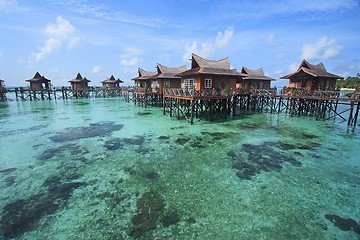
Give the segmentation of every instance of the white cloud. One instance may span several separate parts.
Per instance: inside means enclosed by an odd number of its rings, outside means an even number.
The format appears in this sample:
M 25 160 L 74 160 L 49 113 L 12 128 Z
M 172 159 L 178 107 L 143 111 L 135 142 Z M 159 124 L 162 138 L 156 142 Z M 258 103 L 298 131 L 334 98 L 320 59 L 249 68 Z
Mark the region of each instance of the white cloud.
M 223 32 L 218 32 L 216 37 L 215 40 L 200 43 L 199 45 L 197 41 L 193 41 L 192 43 L 186 43 L 185 46 L 185 53 L 183 54 L 183 58 L 184 62 L 188 62 L 188 58 L 189 60 L 191 58 L 191 54 L 194 53 L 198 54 L 201 56 L 206 58 L 211 56 L 216 49 L 222 48 L 227 46 L 231 40 L 234 34 L 234 30 L 233 27 L 229 27 Z M 198 46 L 200 46 L 200 49 L 198 49 Z
M 37 52 L 31 54 L 30 58 L 32 62 L 38 62 L 46 56 L 50 54 L 61 47 L 63 44 L 67 44 L 67 48 L 70 49 L 74 48 L 80 41 L 80 37 L 76 35 L 76 29 L 69 21 L 65 19 L 58 15 L 57 19 L 56 24 L 50 23 L 45 27 L 44 32 L 48 37 L 43 46 L 39 48 Z
M 0 10 L 12 10 L 10 9 L 18 8 L 18 2 L 15 0 L 0 0 Z
M 105 68 L 98 65 L 97 65 L 93 67 L 92 72 L 96 74 L 97 74 L 104 71 L 105 69 Z
M 129 66 L 133 66 L 139 64 L 141 60 L 140 57 L 143 51 L 139 48 L 129 47 L 127 48 L 126 48 L 124 53 L 121 56 L 120 62 L 122 65 Z
M 298 71 L 297 70 L 299 66 L 299 63 L 295 62 L 293 63 L 289 66 L 289 70 L 292 72 Z
M 340 52 L 342 48 L 342 46 L 337 44 L 335 39 L 329 39 L 326 37 L 322 37 L 315 43 L 308 44 L 304 44 L 302 50 L 302 58 L 304 59 L 311 60 L 322 59 L 326 59 L 331 58 L 337 56 Z
M 284 71 L 280 70 L 276 70 L 274 73 L 278 75 L 282 73 Z

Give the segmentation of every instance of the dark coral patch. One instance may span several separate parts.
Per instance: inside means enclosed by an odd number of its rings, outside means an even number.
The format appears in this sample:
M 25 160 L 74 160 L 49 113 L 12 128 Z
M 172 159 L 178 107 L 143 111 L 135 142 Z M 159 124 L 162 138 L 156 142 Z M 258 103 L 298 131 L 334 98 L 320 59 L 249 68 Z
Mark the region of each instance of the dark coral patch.
M 145 142 L 145 137 L 143 136 L 138 135 L 133 138 L 114 138 L 109 140 L 105 142 L 104 147 L 109 150 L 113 150 L 122 149 L 127 145 L 135 145 L 140 146 L 144 144 Z
M 76 127 L 66 128 L 63 132 L 59 132 L 49 138 L 54 142 L 66 142 L 73 141 L 85 138 L 87 138 L 105 136 L 112 133 L 112 132 L 117 131 L 123 128 L 124 125 L 120 124 L 116 124 L 113 122 L 100 122 L 98 123 L 90 124 L 89 126 L 85 127 Z
M 325 217 L 327 219 L 333 223 L 336 227 L 343 231 L 349 231 L 351 230 L 359 234 L 360 234 L 360 225 L 354 220 L 350 218 L 346 219 L 334 214 L 326 214 Z
M 301 162 L 300 162 L 291 156 L 286 155 L 283 153 L 281 151 L 278 143 L 274 142 L 264 142 L 262 145 L 243 144 L 240 152 L 238 153 L 234 150 L 228 151 L 228 156 L 235 161 L 232 166 L 233 168 L 237 170 L 236 174 L 240 179 L 249 180 L 254 176 L 260 173 L 260 172 L 279 171 L 281 170 L 285 162 L 289 163 L 295 166 L 301 166 Z M 247 156 L 242 156 L 240 153 L 246 153 Z
M 179 215 L 176 211 L 172 211 L 166 214 L 165 215 L 162 219 L 162 223 L 164 227 L 169 227 L 167 226 L 173 225 L 180 221 L 180 219 Z
M 153 192 L 145 192 L 142 196 L 137 202 L 137 208 L 139 209 L 139 213 L 133 216 L 131 221 L 133 225 L 129 230 L 128 234 L 133 237 L 137 238 L 140 237 L 148 231 L 156 228 L 156 224 L 161 214 L 161 210 L 163 209 L 164 205 L 163 199 L 157 194 Z
M 33 195 L 28 198 L 24 199 L 20 199 L 6 205 L 3 209 L 3 214 L 0 221 L 1 225 L 1 231 L 4 239 L 8 239 L 18 237 L 26 232 L 31 230 L 35 228 L 40 219 L 46 215 L 54 213 L 55 211 L 64 206 L 64 202 L 70 197 L 73 190 L 85 184 L 79 182 L 77 183 L 67 183 L 63 185 L 58 186 L 50 191 L 44 193 L 40 193 Z

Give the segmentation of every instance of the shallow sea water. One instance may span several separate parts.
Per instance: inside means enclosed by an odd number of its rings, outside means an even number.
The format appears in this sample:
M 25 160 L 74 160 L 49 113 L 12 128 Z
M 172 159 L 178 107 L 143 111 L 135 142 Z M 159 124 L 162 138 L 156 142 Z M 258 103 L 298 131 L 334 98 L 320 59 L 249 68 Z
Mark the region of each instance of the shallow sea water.
M 291 117 L 285 114 L 255 113 L 246 113 L 227 121 L 200 121 L 192 125 L 185 121 L 162 115 L 162 108 L 143 108 L 116 98 L 109 99 L 54 101 L 12 102 L 0 103 L 0 192 L 0 239 L 218 239 L 360 239 L 360 147 L 360 128 L 347 128 L 346 124 L 338 121 L 317 121 L 308 117 Z

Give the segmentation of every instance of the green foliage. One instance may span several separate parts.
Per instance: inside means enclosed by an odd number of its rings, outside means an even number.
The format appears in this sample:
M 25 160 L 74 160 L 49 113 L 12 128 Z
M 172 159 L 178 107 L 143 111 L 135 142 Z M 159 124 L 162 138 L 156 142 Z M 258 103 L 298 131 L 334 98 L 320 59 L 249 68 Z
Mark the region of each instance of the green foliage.
M 360 73 L 358 73 L 356 77 L 347 77 L 346 79 L 342 79 L 337 81 L 336 86 L 338 88 L 353 88 L 360 89 Z

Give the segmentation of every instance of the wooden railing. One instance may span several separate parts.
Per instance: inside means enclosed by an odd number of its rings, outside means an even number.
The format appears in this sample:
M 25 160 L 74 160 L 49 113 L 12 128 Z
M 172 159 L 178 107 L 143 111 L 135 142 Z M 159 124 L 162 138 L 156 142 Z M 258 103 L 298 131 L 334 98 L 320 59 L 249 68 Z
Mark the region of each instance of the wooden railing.
M 164 89 L 164 95 L 174 96 L 189 97 L 198 97 L 202 96 L 206 97 L 217 96 L 229 96 L 229 92 L 227 90 L 223 89 L 208 89 L 196 90 L 191 88 L 187 89 L 179 88 L 168 88 Z

